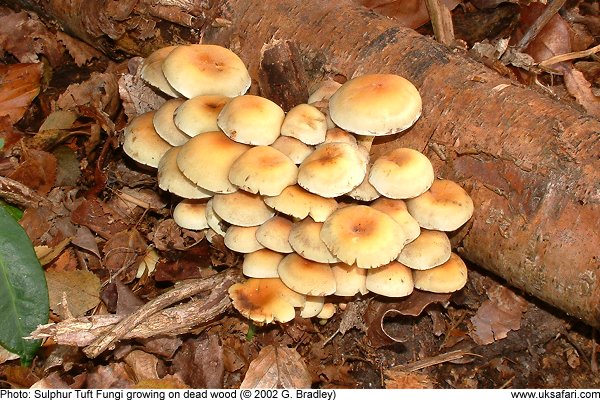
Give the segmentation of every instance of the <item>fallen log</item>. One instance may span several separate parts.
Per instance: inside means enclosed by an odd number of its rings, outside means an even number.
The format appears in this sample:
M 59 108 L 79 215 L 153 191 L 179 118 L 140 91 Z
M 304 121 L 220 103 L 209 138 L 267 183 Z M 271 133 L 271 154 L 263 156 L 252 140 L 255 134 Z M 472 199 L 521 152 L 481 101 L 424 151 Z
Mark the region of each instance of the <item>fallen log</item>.
M 119 2 L 109 0 L 94 2 L 94 11 L 82 0 L 17 0 L 18 4 L 54 19 L 66 30 L 111 55 L 144 54 L 165 44 L 185 40 L 196 41 L 201 35 L 205 42 L 228 46 L 240 55 L 256 80 L 260 63 L 259 48 L 273 38 L 292 40 L 302 56 L 309 80 L 314 83 L 324 76 L 338 74 L 346 77 L 375 72 L 398 73 L 410 79 L 421 91 L 424 107 L 423 116 L 410 131 L 403 136 L 377 142 L 373 148 L 373 158 L 394 147 L 407 146 L 424 151 L 431 159 L 439 176 L 460 182 L 470 193 L 476 205 L 476 212 L 470 223 L 454 234 L 454 243 L 463 257 L 506 279 L 509 283 L 596 327 L 600 327 L 600 171 L 600 121 L 534 91 L 509 81 L 474 61 L 408 29 L 397 26 L 393 20 L 379 16 L 346 0 L 323 2 L 291 0 L 218 0 L 207 2 L 160 0 L 142 0 Z M 140 20 L 156 28 L 140 35 Z M 167 22 L 161 20 L 169 9 L 174 13 Z

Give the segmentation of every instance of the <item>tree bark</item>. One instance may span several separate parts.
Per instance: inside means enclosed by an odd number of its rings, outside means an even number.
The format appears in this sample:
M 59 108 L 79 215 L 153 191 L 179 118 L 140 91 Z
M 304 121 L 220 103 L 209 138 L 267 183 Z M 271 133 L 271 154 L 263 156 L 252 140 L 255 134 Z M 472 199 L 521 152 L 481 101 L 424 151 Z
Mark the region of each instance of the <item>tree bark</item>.
M 224 45 L 237 52 L 247 64 L 254 79 L 258 77 L 261 46 L 273 39 L 293 40 L 301 53 L 310 83 L 327 75 L 340 74 L 347 77 L 376 72 L 398 73 L 410 79 L 423 95 L 423 115 L 413 128 L 403 136 L 377 141 L 373 148 L 373 157 L 400 146 L 416 148 L 429 155 L 439 176 L 457 181 L 470 192 L 476 206 L 475 214 L 468 225 L 456 232 L 453 239 L 463 257 L 503 277 L 511 284 L 596 327 L 600 327 L 600 171 L 600 121 L 569 107 L 505 79 L 481 65 L 411 30 L 397 26 L 393 20 L 379 16 L 346 0 L 327 2 L 291 0 L 216 0 L 210 3 L 200 1 L 146 0 L 120 2 L 120 14 L 115 18 L 116 1 L 50 0 L 17 0 L 25 8 L 36 8 L 56 20 L 63 28 L 109 54 L 146 54 L 154 48 L 183 40 L 196 41 L 200 33 L 205 42 Z M 178 25 L 159 21 L 151 11 L 168 3 L 193 19 L 193 25 L 181 17 Z M 132 36 L 135 20 L 150 20 L 157 28 L 150 34 Z M 96 4 L 94 11 L 87 11 L 91 3 Z M 170 36 L 175 31 L 180 33 L 177 38 Z

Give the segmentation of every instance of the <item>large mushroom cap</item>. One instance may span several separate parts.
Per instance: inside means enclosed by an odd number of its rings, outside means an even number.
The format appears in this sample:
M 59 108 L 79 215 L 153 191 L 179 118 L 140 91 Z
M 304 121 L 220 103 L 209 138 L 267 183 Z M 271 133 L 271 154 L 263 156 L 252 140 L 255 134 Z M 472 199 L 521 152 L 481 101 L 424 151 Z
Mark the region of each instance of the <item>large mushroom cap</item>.
M 321 238 L 320 234 L 323 223 L 314 222 L 311 218 L 307 218 L 294 224 L 289 235 L 289 242 L 294 251 L 306 259 L 322 263 L 334 263 L 340 261 L 337 257 L 333 255 Z
M 461 289 L 467 283 L 467 268 L 463 260 L 453 252 L 447 262 L 438 266 L 424 270 L 413 270 L 413 278 L 415 287 L 422 290 L 437 293 L 450 293 Z
M 300 165 L 298 173 L 298 184 L 308 191 L 324 197 L 331 198 L 345 194 L 361 184 L 366 175 L 367 165 L 367 160 L 362 152 L 356 147 L 346 143 L 325 143 L 318 146 L 313 153 L 306 158 Z
M 230 139 L 221 132 L 215 131 L 213 132 L 207 132 L 190 139 L 186 144 L 182 146 L 177 158 L 177 165 L 184 175 L 193 182 L 204 189 L 218 193 L 231 193 L 236 191 L 237 187 L 230 182 L 228 178 L 230 167 L 240 155 L 249 149 L 249 146 L 235 142 Z
M 177 165 L 177 157 L 181 147 L 173 147 L 162 156 L 158 165 L 158 170 L 157 174 L 158 184 L 161 189 L 172 193 L 186 199 L 203 199 L 212 197 L 214 193 L 206 190 L 196 185 L 184 175 L 179 169 Z
M 295 316 L 294 303 L 300 303 L 300 295 L 294 292 L 285 285 L 277 278 L 272 278 L 258 279 L 252 278 L 243 283 L 236 283 L 229 288 L 229 294 L 234 307 L 244 316 L 256 322 L 263 323 L 269 323 L 274 321 L 285 322 L 292 320 Z M 302 295 L 302 303 L 305 302 Z
M 241 95 L 247 91 L 251 84 L 251 80 L 245 65 L 239 57 L 229 49 L 220 46 L 203 44 L 181 45 L 171 51 L 162 63 L 162 70 L 168 82 L 176 91 L 189 98 L 201 95 L 220 95 L 232 97 Z
M 274 211 L 266 205 L 260 196 L 243 191 L 239 191 L 234 193 L 224 194 L 216 194 L 212 200 L 212 206 L 215 212 L 224 220 L 231 224 L 239 226 L 258 226 L 265 222 L 269 219 L 274 216 Z
M 164 60 L 177 46 L 168 46 L 159 49 L 150 54 L 149 56 L 144 59 L 141 70 L 141 78 L 152 86 L 157 88 L 164 93 L 172 97 L 179 97 L 181 96 L 169 83 L 166 79 L 162 70 L 162 64 Z
M 233 98 L 225 105 L 219 114 L 217 120 L 217 124 L 226 135 L 236 142 L 253 145 L 271 145 L 280 135 L 280 129 L 285 116 L 283 109 L 278 105 L 272 101 L 262 97 L 251 95 L 245 95 Z
M 394 261 L 378 268 L 368 270 L 366 280 L 366 288 L 370 291 L 388 297 L 403 297 L 411 294 L 414 288 L 412 273 L 408 267 L 396 261 Z
M 406 200 L 407 209 L 421 227 L 432 230 L 453 231 L 457 229 L 469 220 L 473 214 L 474 208 L 473 202 L 469 195 L 461 186 L 454 182 L 449 180 L 435 180 L 428 191 L 414 198 Z
M 349 205 L 335 211 L 322 225 L 320 236 L 331 252 L 347 265 L 356 263 L 359 268 L 374 268 L 384 265 L 397 258 L 404 245 L 406 239 L 398 224 L 387 214 L 364 205 Z
M 196 136 L 201 133 L 214 131 L 218 131 L 217 118 L 221 110 L 230 99 L 229 97 L 217 95 L 206 95 L 194 97 L 183 102 L 175 111 L 174 122 L 177 127 L 186 134 L 191 137 Z
M 330 117 L 336 125 L 351 132 L 362 135 L 374 136 L 394 134 L 405 130 L 414 124 L 421 114 L 422 104 L 420 94 L 413 84 L 401 76 L 390 74 L 368 74 L 351 79 L 336 90 L 329 100 Z
M 323 222 L 338 208 L 338 204 L 336 200 L 332 198 L 325 198 L 309 192 L 297 185 L 292 185 L 284 189 L 279 195 L 271 197 L 267 196 L 263 199 L 267 205 L 282 213 L 299 219 L 303 219 L 309 216 L 316 222 Z
M 158 167 L 159 162 L 162 157 L 172 146 L 158 135 L 153 124 L 153 118 L 156 111 L 151 111 L 134 117 L 124 130 L 124 138 L 123 149 L 126 154 L 134 160 L 141 164 L 156 168 Z
M 303 258 L 297 254 L 291 253 L 284 257 L 279 264 L 278 271 L 280 278 L 286 286 L 295 291 L 302 294 L 314 296 L 323 296 L 335 293 L 335 280 L 331 268 L 328 264 L 311 261 Z
M 262 195 L 274 196 L 279 194 L 287 187 L 296 183 L 298 172 L 298 168 L 291 159 L 273 147 L 267 146 L 258 146 L 250 149 L 240 156 L 232 165 L 228 175 L 230 182 L 242 189 L 251 193 L 258 193 Z
M 431 163 L 427 157 L 418 151 L 408 148 L 397 148 L 381 156 L 374 162 L 369 175 L 369 181 L 376 189 L 380 193 L 388 198 L 401 199 L 405 199 L 415 197 L 426 191 L 431 185 L 435 177 L 433 167 Z
M 177 98 L 175 99 L 171 99 L 162 104 L 153 117 L 153 122 L 156 132 L 166 141 L 173 146 L 179 146 L 185 144 L 191 137 L 187 135 L 176 126 L 174 120 L 174 115 L 175 111 L 185 100 L 181 98 Z
M 397 259 L 400 262 L 412 269 L 422 270 L 431 268 L 441 264 L 447 261 L 451 254 L 451 244 L 449 239 L 445 232 L 429 230 L 423 229 L 418 237 L 413 241 L 407 244 L 402 250 Z

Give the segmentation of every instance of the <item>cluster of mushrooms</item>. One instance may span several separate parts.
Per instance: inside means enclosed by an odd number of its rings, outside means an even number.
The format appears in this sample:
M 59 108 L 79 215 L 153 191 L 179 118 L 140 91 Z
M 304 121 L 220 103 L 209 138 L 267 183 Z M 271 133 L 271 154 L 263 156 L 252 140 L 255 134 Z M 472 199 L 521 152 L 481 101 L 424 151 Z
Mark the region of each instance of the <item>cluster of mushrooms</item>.
M 468 273 L 464 262 L 453 252 L 446 232 L 460 228 L 473 214 L 473 200 L 456 182 L 436 178 L 431 162 L 420 151 L 399 147 L 372 161 L 369 156 L 373 137 L 398 133 L 412 126 L 421 114 L 421 98 L 416 88 L 407 79 L 391 74 L 368 74 L 344 82 L 324 81 L 306 101 L 285 113 L 277 104 L 265 98 L 246 94 L 252 81 L 242 60 L 230 50 L 216 45 L 194 44 L 162 48 L 145 59 L 140 74 L 145 82 L 172 97 L 158 109 L 133 118 L 124 131 L 123 151 L 138 162 L 158 169 L 158 187 L 182 198 L 172 213 L 177 224 L 187 229 L 204 230 L 209 242 L 220 235 L 228 249 L 244 254 L 243 273 L 248 279 L 231 287 L 229 293 L 236 310 L 257 323 L 286 322 L 294 318 L 298 307 L 301 317 L 331 318 L 337 308 L 330 300 L 372 292 L 386 297 L 407 297 L 415 288 L 438 293 L 454 292 L 465 285 Z

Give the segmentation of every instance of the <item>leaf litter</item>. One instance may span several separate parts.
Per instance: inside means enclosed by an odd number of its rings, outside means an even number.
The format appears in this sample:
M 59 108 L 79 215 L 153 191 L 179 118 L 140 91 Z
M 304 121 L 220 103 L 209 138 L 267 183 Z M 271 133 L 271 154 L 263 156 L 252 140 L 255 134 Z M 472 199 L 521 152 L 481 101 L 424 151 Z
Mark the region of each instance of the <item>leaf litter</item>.
M 40 359 L 49 369 L 24 369 L 6 355 L 0 364 L 3 385 L 18 387 L 206 387 L 501 387 L 508 382 L 515 387 L 574 386 L 589 375 L 592 338 L 572 330 L 571 324 L 474 269 L 464 291 L 451 297 L 416 293 L 396 303 L 372 295 L 349 302 L 341 297 L 337 303 L 346 309 L 328 321 L 296 319 L 283 326 L 255 327 L 231 310 L 226 297 L 204 290 L 184 303 L 165 307 L 130 331 L 113 349 L 104 353 L 105 366 L 91 362 L 72 346 L 87 347 L 146 304 L 167 294 L 178 282 L 199 279 L 223 279 L 224 272 L 239 267 L 240 258 L 218 242 L 209 245 L 200 233 L 178 228 L 169 217 L 173 199 L 156 191 L 156 179 L 114 151 L 123 122 L 166 101 L 140 80 L 138 57 L 117 65 L 87 45 L 63 33 L 49 30 L 33 15 L 1 9 L 0 16 L 7 24 L 22 21 L 22 36 L 37 40 L 35 46 L 4 36 L 3 51 L 23 64 L 6 64 L 0 99 L 10 112 L 1 120 L 0 177 L 20 194 L 9 199 L 27 207 L 21 222 L 34 244 L 45 251 L 46 272 L 61 282 L 54 291 L 52 323 L 38 329 L 39 336 L 52 338 Z M 565 62 L 554 75 L 533 68 L 523 74 L 564 97 L 570 97 L 594 115 L 600 81 L 600 67 L 596 58 Z M 550 26 L 528 50 L 534 62 L 591 46 L 600 29 L 599 10 L 585 0 L 558 16 L 578 32 L 578 38 L 569 37 L 571 47 L 554 47 L 567 42 L 564 30 Z M 50 60 L 50 68 L 60 72 L 59 60 L 69 59 L 75 68 L 88 69 L 85 79 L 67 83 L 55 91 L 40 86 L 41 66 L 40 55 Z M 64 168 L 56 146 L 68 147 L 77 163 Z M 422 15 L 423 2 L 414 2 L 422 14 L 408 15 L 408 23 L 427 31 Z M 197 309 L 207 310 L 206 318 L 165 328 L 172 321 L 191 318 Z M 470 2 L 479 8 L 500 9 L 500 2 Z M 400 2 L 387 2 L 389 13 L 401 13 Z M 491 57 L 501 58 L 500 46 L 492 45 Z M 454 11 L 476 14 L 471 4 Z M 61 168 L 70 169 L 70 179 L 59 178 Z M 536 331 L 542 320 L 550 331 L 543 334 Z M 362 1 L 378 12 L 384 4 Z M 600 385 L 596 377 L 590 377 L 587 384 Z M 547 51 L 542 57 L 535 51 L 536 46 Z M 555 374 L 566 367 L 571 374 Z M 532 371 L 521 365 L 535 365 Z M 448 2 L 451 9 L 459 2 Z

